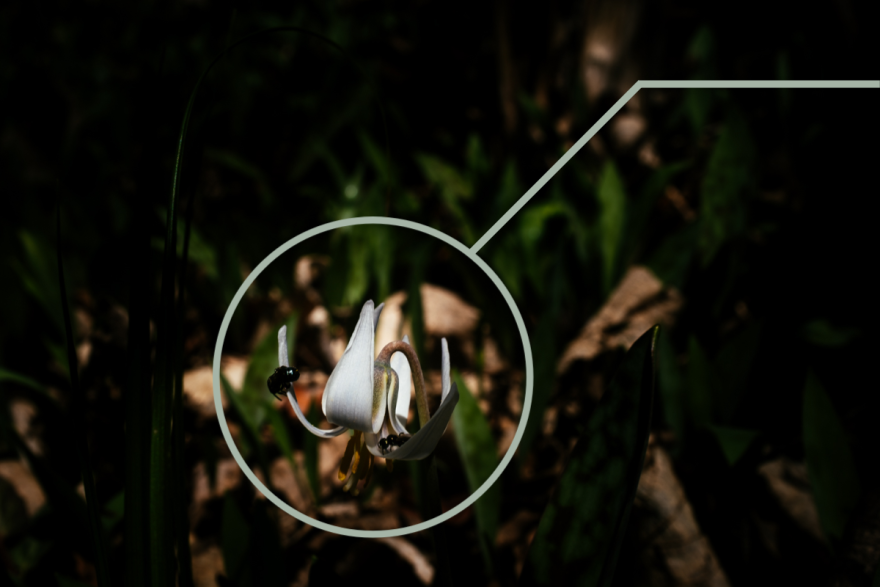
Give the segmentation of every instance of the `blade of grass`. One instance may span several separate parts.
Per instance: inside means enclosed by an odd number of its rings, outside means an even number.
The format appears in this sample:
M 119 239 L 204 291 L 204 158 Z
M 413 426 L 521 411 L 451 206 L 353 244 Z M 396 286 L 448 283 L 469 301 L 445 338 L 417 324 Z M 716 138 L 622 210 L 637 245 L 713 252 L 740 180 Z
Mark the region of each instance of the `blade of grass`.
M 463 462 L 470 491 L 474 492 L 491 476 L 498 464 L 495 442 L 485 416 L 458 372 L 454 370 L 453 377 L 460 391 L 459 402 L 452 416 L 452 421 L 457 445 Z M 500 484 L 494 483 L 474 505 L 477 523 L 481 533 L 480 545 L 483 552 L 488 575 L 493 577 L 493 554 L 501 502 Z
M 57 210 L 56 223 L 58 278 L 67 348 L 67 357 L 72 396 L 71 406 L 74 417 L 67 421 L 73 429 L 73 436 L 76 440 L 77 450 L 86 497 L 89 519 L 95 551 L 95 566 L 99 587 L 110 586 L 106 549 L 101 528 L 100 512 L 91 465 L 85 426 L 85 402 L 79 386 L 78 375 L 78 363 L 74 343 L 69 308 L 67 300 L 63 269 L 61 239 L 61 211 L 59 206 Z M 80 422 L 82 426 L 74 426 L 72 422 Z
M 186 222 L 182 255 L 179 262 L 179 291 L 177 307 L 177 318 L 175 326 L 177 346 L 176 359 L 176 378 L 173 405 L 173 441 L 172 454 L 174 471 L 177 478 L 172 498 L 175 514 L 174 518 L 178 565 L 178 584 L 182 587 L 193 587 L 192 561 L 189 543 L 190 530 L 187 509 L 189 490 L 186 473 L 183 408 L 184 340 L 182 329 L 185 307 L 185 278 L 191 233 L 194 195 L 187 202 Z
M 619 262 L 621 243 L 626 223 L 626 213 L 627 199 L 624 189 L 623 181 L 613 161 L 609 159 L 603 170 L 596 190 L 596 194 L 601 210 L 597 226 L 599 238 L 599 247 L 602 252 L 604 289 L 606 293 L 610 292 L 617 278 Z
M 173 171 L 172 185 L 168 200 L 165 242 L 163 257 L 161 297 L 156 358 L 156 375 L 153 389 L 152 428 L 150 455 L 150 538 L 152 571 L 151 582 L 156 587 L 174 584 L 173 551 L 175 526 L 168 523 L 165 514 L 175 502 L 171 487 L 174 473 L 180 469 L 173 467 L 172 417 L 174 410 L 174 380 L 177 324 L 174 305 L 177 228 L 177 204 L 180 187 L 185 140 L 198 91 L 202 83 L 213 68 L 231 49 L 258 36 L 275 32 L 299 32 L 311 35 L 336 48 L 352 63 L 357 64 L 340 46 L 323 36 L 298 27 L 285 26 L 266 29 L 246 36 L 229 46 L 211 62 L 198 79 L 188 101 L 181 126 Z M 269 471 L 265 454 L 257 434 L 254 440 L 269 487 Z M 385 115 L 379 102 L 380 113 L 385 127 Z M 177 538 L 187 541 L 189 536 Z M 178 534 L 183 530 L 179 523 Z M 388 141 L 386 128 L 386 151 Z
M 590 419 L 575 448 L 551 500 L 542 516 L 519 581 L 519 585 L 555 585 L 610 586 L 643 465 L 650 427 L 654 384 L 654 349 L 659 327 L 655 326 L 639 338 L 625 356 L 615 376 Z

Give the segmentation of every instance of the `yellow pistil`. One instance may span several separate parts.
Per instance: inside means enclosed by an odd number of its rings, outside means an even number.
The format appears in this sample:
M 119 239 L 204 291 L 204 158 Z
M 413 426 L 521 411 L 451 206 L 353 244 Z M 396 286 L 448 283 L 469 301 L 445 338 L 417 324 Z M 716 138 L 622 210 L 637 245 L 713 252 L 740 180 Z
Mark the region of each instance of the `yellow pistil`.
M 353 496 L 357 496 L 366 486 L 370 480 L 373 463 L 373 458 L 366 447 L 364 435 L 361 433 L 356 443 L 356 451 L 354 455 L 353 460 L 351 475 L 343 487 L 346 492 L 350 491 Z M 359 485 L 361 479 L 365 479 L 364 483 Z
M 354 435 L 349 439 L 344 454 L 340 463 L 340 467 L 338 473 L 338 478 L 341 482 L 346 479 L 352 461 L 352 457 L 356 454 L 355 449 L 363 433 L 359 431 L 354 431 Z

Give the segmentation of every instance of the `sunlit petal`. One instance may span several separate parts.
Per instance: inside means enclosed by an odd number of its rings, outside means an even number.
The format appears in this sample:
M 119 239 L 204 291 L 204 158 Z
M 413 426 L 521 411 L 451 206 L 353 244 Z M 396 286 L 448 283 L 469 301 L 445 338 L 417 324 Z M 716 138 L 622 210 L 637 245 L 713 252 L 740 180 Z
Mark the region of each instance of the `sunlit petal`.
M 450 360 L 447 341 L 444 337 L 441 340 L 441 375 L 442 389 L 441 402 L 444 400 L 449 392 L 451 384 L 450 367 Z
M 308 422 L 292 392 L 288 390 L 287 395 L 296 415 L 307 430 L 317 436 L 324 438 L 331 438 L 340 435 L 348 429 L 344 426 L 340 426 L 328 430 L 320 429 Z
M 324 438 L 329 438 L 337 436 L 347 429 L 343 426 L 327 430 L 320 429 L 309 423 L 298 404 L 292 391 L 288 391 L 287 395 L 297 417 L 309 431 L 318 436 Z M 279 330 L 278 335 L 278 343 L 279 351 L 278 355 L 279 361 L 279 366 L 290 366 L 286 332 L 287 332 L 286 326 L 282 326 Z
M 327 381 L 322 402 L 322 406 L 327 419 L 332 423 L 358 430 L 373 430 L 373 351 L 375 334 L 373 325 L 374 307 L 372 300 L 365 303 L 346 350 Z
M 279 367 L 290 366 L 289 357 L 287 337 L 287 328 L 286 325 L 280 328 L 278 332 L 278 349 Z
M 373 320 L 373 324 L 374 334 L 377 327 L 380 315 L 384 307 L 385 303 L 384 302 L 375 308 L 374 313 Z
M 398 377 L 394 370 L 386 363 L 377 362 L 374 363 L 374 373 L 372 387 L 373 391 L 372 416 L 372 421 L 370 431 L 374 433 L 378 433 L 385 423 L 387 410 L 386 405 L 386 398 L 390 396 L 395 396 L 398 392 Z
M 457 389 L 457 385 L 453 383 L 445 400 L 443 400 L 435 413 L 423 427 L 402 446 L 392 449 L 389 453 L 385 454 L 367 438 L 366 448 L 374 455 L 396 460 L 419 460 L 431 455 L 443 434 L 451 418 L 454 409 L 459 399 L 459 393 Z
M 391 368 L 396 372 L 398 379 L 398 389 L 393 398 L 389 393 L 388 400 L 388 411 L 389 417 L 392 421 L 392 426 L 397 433 L 409 434 L 405 427 L 408 417 L 412 391 L 412 382 L 411 369 L 408 361 L 403 353 L 397 352 L 392 355 L 390 360 Z M 404 336 L 403 342 L 409 344 L 408 336 Z

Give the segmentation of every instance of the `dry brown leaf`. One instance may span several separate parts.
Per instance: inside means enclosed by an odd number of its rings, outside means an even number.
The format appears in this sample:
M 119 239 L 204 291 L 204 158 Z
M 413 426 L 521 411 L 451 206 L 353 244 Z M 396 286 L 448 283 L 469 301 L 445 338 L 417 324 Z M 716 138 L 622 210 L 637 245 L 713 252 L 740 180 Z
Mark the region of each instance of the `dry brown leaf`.
M 682 304 L 682 298 L 674 288 L 667 288 L 645 267 L 633 266 L 629 270 L 598 313 L 589 320 L 576 339 L 569 344 L 557 365 L 557 374 L 563 374 L 576 360 L 590 361 L 603 352 L 621 347 L 628 348 L 643 334 L 655 324 L 671 325 Z

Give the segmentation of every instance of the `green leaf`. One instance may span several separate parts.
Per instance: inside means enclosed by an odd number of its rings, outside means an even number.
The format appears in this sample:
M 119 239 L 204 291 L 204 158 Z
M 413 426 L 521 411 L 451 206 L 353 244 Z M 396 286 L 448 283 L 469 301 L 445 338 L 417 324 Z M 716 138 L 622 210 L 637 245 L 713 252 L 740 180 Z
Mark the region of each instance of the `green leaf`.
M 836 326 L 824 319 L 817 319 L 804 325 L 801 331 L 802 337 L 810 343 L 818 346 L 833 347 L 837 347 L 846 345 L 860 333 L 859 329 L 851 327 L 842 327 Z
M 107 502 L 105 503 L 102 518 L 103 527 L 108 533 L 112 530 L 123 520 L 125 507 L 124 506 L 125 501 L 124 497 L 125 495 L 124 491 L 120 491 Z
M 606 293 L 613 287 L 616 276 L 619 250 L 626 219 L 626 209 L 627 201 L 622 180 L 613 162 L 609 160 L 604 167 L 599 180 L 596 193 L 600 206 L 600 214 L 597 227 L 603 263 L 603 282 Z
M 568 206 L 563 201 L 552 201 L 541 204 L 529 206 L 522 214 L 519 226 L 519 231 L 522 243 L 527 250 L 535 248 L 545 231 L 545 226 L 548 220 L 555 216 L 563 216 L 570 213 Z
M 699 222 L 693 222 L 665 239 L 649 258 L 647 264 L 650 269 L 664 284 L 681 289 L 684 284 L 691 266 L 694 255 L 697 251 L 699 234 Z
M 473 244 L 475 240 L 470 219 L 462 207 L 461 202 L 470 200 L 473 196 L 473 185 L 454 167 L 434 156 L 425 154 L 417 154 L 415 158 L 428 182 L 437 188 L 441 200 L 458 222 L 458 227 L 461 231 L 464 243 L 469 246 Z
M 463 462 L 470 492 L 474 493 L 494 472 L 498 464 L 497 449 L 487 420 L 472 394 L 457 371 L 453 371 L 453 377 L 459 390 L 459 402 L 452 416 L 453 428 L 459 452 Z M 478 525 L 489 545 L 494 544 L 496 535 L 501 502 L 500 484 L 494 483 L 474 505 Z M 491 555 L 485 551 L 487 566 L 491 570 Z
M 259 427 L 266 421 L 267 413 L 272 408 L 266 404 L 277 400 L 268 392 L 267 379 L 275 370 L 278 366 L 278 329 L 273 327 L 268 330 L 258 343 L 251 356 L 243 382 L 240 398 L 241 409 L 250 422 L 255 433 L 259 436 Z
M 52 550 L 55 544 L 51 541 L 38 538 L 30 534 L 26 534 L 19 542 L 8 551 L 9 560 L 14 567 L 18 569 L 21 578 L 29 571 L 43 564 L 43 558 Z M 20 585 L 24 583 L 17 583 Z
M 639 338 L 625 356 L 615 376 L 590 419 L 573 452 L 565 471 L 541 519 L 519 582 L 520 586 L 549 585 L 610 586 L 643 465 L 650 427 L 653 397 L 654 349 L 659 327 L 655 326 Z
M 242 394 L 236 392 L 226 378 L 221 374 L 221 383 L 227 396 L 232 413 L 242 422 L 242 436 L 240 440 L 244 442 L 241 451 L 243 456 L 247 457 L 248 449 L 252 449 L 257 453 L 257 457 L 264 474 L 264 483 L 271 491 L 269 464 L 265 449 L 261 440 L 260 425 L 255 418 L 252 406 Z M 264 405 L 260 407 L 261 415 L 265 414 L 266 409 Z
M 232 494 L 228 491 L 224 497 L 223 513 L 221 527 L 221 548 L 227 577 L 235 583 L 241 572 L 246 561 L 250 539 L 250 529 L 244 516 L 236 503 Z
M 63 335 L 65 331 L 57 282 L 57 274 L 53 269 L 51 261 L 54 255 L 51 245 L 41 238 L 23 229 L 18 234 L 24 257 L 23 263 L 13 256 L 11 260 L 12 268 L 19 276 L 26 290 L 41 306 L 56 327 L 58 333 Z M 63 360 L 60 365 L 65 365 Z
M 758 435 L 757 431 L 711 425 L 709 428 L 713 433 L 718 441 L 729 465 L 733 467 Z
M 803 419 L 803 432 L 807 466 L 819 517 L 826 535 L 834 539 L 841 539 L 846 524 L 859 499 L 860 487 L 854 459 L 846 439 L 846 435 L 832 404 L 816 375 L 811 370 L 808 374 L 804 394 Z
M 9 381 L 23 385 L 50 397 L 42 385 L 28 377 L 0 367 L 0 381 Z
M 699 221 L 702 262 L 704 267 L 710 263 L 723 243 L 732 237 L 740 234 L 745 229 L 746 215 L 744 196 L 753 183 L 753 171 L 755 147 L 748 129 L 748 121 L 735 107 L 731 107 L 717 142 L 709 158 L 701 187 L 700 217 Z

